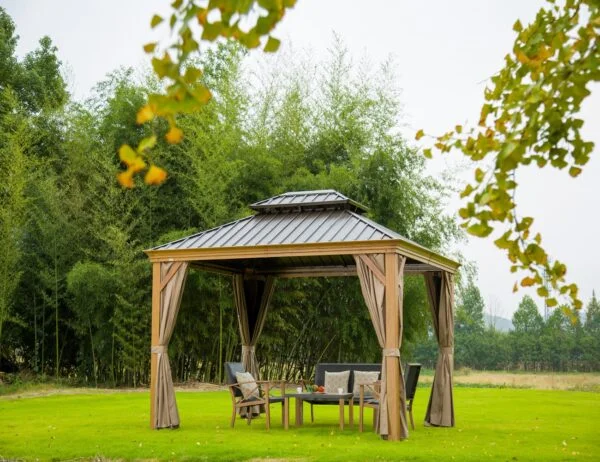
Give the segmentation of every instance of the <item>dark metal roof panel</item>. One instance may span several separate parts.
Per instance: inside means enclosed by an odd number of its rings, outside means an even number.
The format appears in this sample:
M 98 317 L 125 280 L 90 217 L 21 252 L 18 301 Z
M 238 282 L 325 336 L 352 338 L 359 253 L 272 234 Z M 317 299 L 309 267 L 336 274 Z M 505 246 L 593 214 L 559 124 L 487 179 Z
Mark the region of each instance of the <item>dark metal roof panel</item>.
M 157 250 L 184 249 L 266 245 L 358 241 L 371 240 L 404 239 L 396 233 L 376 223 L 357 213 L 347 210 L 326 210 L 328 211 L 267 214 L 259 214 L 244 218 L 155 248 Z

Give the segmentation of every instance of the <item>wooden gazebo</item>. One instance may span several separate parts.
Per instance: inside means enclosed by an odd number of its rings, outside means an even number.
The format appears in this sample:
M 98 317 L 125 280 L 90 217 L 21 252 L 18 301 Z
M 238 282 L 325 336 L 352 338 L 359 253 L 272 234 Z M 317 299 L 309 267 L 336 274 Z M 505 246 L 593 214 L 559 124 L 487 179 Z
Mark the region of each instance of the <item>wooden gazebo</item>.
M 251 205 L 257 214 L 145 251 L 153 264 L 151 374 L 151 428 L 178 427 L 179 421 L 168 356 L 168 344 L 175 325 L 187 272 L 191 268 L 232 275 L 234 300 L 239 322 L 242 345 L 242 360 L 247 370 L 257 374 L 257 364 L 254 350 L 264 323 L 276 278 L 335 276 L 357 276 L 382 350 L 382 383 L 379 433 L 392 441 L 408 437 L 403 384 L 401 377 L 400 350 L 402 339 L 404 274 L 422 274 L 425 279 L 435 331 L 440 348 L 434 381 L 425 420 L 426 424 L 437 426 L 454 426 L 454 415 L 452 393 L 453 351 L 453 276 L 459 267 L 458 263 L 426 248 L 367 218 L 365 207 L 333 190 L 285 193 Z

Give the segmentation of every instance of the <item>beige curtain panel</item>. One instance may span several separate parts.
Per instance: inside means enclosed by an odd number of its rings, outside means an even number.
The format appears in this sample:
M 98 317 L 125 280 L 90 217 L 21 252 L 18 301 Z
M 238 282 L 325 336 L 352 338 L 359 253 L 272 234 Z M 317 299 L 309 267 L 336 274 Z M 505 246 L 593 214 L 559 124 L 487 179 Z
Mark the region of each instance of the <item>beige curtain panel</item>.
M 385 293 L 385 258 L 384 254 L 354 255 L 362 293 L 374 327 L 379 344 L 382 350 L 381 385 L 379 407 L 378 433 L 382 436 L 387 436 L 389 427 L 388 416 L 388 398 L 386 378 L 387 374 L 386 357 L 397 357 L 400 373 L 401 371 L 399 350 L 401 346 L 403 322 L 403 276 L 405 257 L 399 256 L 398 269 L 399 273 L 398 278 L 399 283 L 398 292 L 399 330 L 398 349 L 385 349 L 386 338 Z M 405 411 L 405 405 L 406 401 L 403 381 L 400 380 L 401 387 L 400 394 L 401 438 L 407 438 L 408 430 Z
M 267 311 L 274 289 L 274 277 L 268 276 L 264 279 L 253 278 L 245 279 L 243 275 L 237 274 L 233 276 L 233 284 L 234 302 L 236 309 L 242 345 L 242 363 L 246 371 L 250 372 L 256 380 L 260 380 L 258 365 L 255 353 L 255 347 L 264 325 Z M 259 406 L 251 408 L 253 415 L 258 415 L 263 408 Z M 240 415 L 245 418 L 248 408 L 240 408 Z
M 152 353 L 157 354 L 157 370 L 155 404 L 155 428 L 175 428 L 179 426 L 179 416 L 176 402 L 168 353 L 168 345 L 175 326 L 180 305 L 183 288 L 187 276 L 188 262 L 175 262 L 173 263 L 161 263 L 161 281 L 162 289 L 160 299 L 160 306 L 159 345 L 152 345 Z
M 274 277 L 268 276 L 264 279 L 244 279 L 244 276 L 238 274 L 233 276 L 233 282 L 234 302 L 237 314 L 242 345 L 242 362 L 246 370 L 251 373 L 256 380 L 260 379 L 259 374 L 258 365 L 255 353 L 255 347 L 264 325 L 268 308 L 274 289 Z
M 442 271 L 441 276 L 430 273 L 425 274 L 426 286 L 432 314 L 434 328 L 439 347 L 439 352 L 432 389 L 425 418 L 425 425 L 453 427 L 455 423 L 453 403 L 452 379 L 453 375 L 453 347 L 454 325 L 454 294 L 453 275 Z

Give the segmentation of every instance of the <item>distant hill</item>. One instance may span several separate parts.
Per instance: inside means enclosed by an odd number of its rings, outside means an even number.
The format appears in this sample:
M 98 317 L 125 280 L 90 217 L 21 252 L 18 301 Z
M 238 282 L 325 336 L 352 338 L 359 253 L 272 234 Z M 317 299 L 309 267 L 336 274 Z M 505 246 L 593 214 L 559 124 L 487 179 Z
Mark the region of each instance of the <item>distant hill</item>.
M 484 321 L 487 327 L 491 325 L 494 326 L 496 330 L 505 332 L 513 330 L 513 325 L 511 320 L 498 316 L 491 316 L 488 314 L 484 314 Z

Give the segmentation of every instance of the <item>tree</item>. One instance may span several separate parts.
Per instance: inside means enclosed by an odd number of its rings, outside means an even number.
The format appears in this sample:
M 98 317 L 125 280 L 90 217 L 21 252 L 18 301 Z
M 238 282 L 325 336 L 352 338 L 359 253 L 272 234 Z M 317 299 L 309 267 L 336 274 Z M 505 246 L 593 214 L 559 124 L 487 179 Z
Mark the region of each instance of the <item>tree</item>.
M 590 86 L 600 80 L 599 57 L 600 4 L 595 0 L 569 0 L 560 3 L 549 0 L 547 8 L 542 8 L 532 23 L 525 27 L 518 21 L 512 26 L 517 35 L 512 52 L 506 55 L 504 68 L 494 75 L 484 93 L 485 99 L 477 128 L 465 129 L 460 125 L 435 139 L 435 147 L 442 152 L 448 152 L 456 148 L 473 161 L 482 161 L 474 172 L 475 182 L 468 185 L 460 195 L 468 201 L 458 212 L 463 220 L 462 226 L 473 236 L 488 237 L 495 228 L 502 229 L 502 235 L 494 241 L 496 246 L 506 251 L 513 272 L 524 271 L 529 274 L 520 281 L 522 287 L 537 286 L 538 295 L 545 298 L 548 307 L 558 306 L 558 297 L 567 296 L 570 308 L 581 309 L 577 285 L 565 282 L 566 266 L 559 261 L 551 262 L 541 243 L 541 234 L 532 232 L 533 217 L 519 217 L 514 197 L 518 184 L 516 177 L 519 167 L 533 165 L 542 168 L 548 165 L 558 169 L 568 168 L 569 176 L 578 177 L 589 158 L 595 144 L 583 139 L 581 132 L 584 122 L 578 117 L 582 104 L 591 93 Z M 482 166 L 490 157 L 493 161 L 490 169 Z M 545 275 L 550 283 L 550 292 L 544 285 Z M 415 138 L 419 139 L 425 134 L 420 129 Z M 424 155 L 431 157 L 431 148 L 427 148 Z
M 600 334 L 600 302 L 597 298 L 594 291 L 591 299 L 587 307 L 586 319 L 585 324 L 585 328 L 589 333 L 594 334 Z
M 462 333 L 482 333 L 485 327 L 484 316 L 485 304 L 478 287 L 474 283 L 473 279 L 470 279 L 466 287 L 460 292 L 460 301 L 456 309 L 455 329 L 457 334 Z
M 513 316 L 512 321 L 516 332 L 533 333 L 539 333 L 543 325 L 543 319 L 534 301 L 531 297 L 526 295 L 523 298 Z

